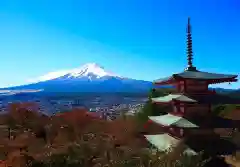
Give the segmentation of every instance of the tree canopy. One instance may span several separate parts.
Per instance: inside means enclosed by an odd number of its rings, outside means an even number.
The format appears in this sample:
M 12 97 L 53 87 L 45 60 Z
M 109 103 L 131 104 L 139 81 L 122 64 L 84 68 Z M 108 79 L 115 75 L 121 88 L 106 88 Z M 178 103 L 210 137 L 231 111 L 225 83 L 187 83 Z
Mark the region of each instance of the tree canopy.
M 148 100 L 142 109 L 136 116 L 137 120 L 141 123 L 145 123 L 148 119 L 148 116 L 156 116 L 160 115 L 165 114 L 171 110 L 172 108 L 172 106 L 170 105 L 160 105 L 152 103 L 151 97 L 152 98 L 168 95 L 168 94 L 173 92 L 175 90 L 171 89 L 153 89 L 149 92 L 148 99 Z

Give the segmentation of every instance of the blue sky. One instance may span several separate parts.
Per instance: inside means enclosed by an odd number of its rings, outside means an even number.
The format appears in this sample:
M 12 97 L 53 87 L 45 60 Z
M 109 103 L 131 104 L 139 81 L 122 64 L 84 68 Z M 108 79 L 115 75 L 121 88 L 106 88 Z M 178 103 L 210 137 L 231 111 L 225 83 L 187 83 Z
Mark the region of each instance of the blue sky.
M 89 62 L 95 62 L 103 66 L 108 70 L 123 76 L 139 79 L 152 80 L 166 76 L 176 72 L 180 72 L 185 68 L 186 62 L 186 29 L 187 17 L 190 16 L 193 30 L 193 39 L 194 65 L 203 70 L 213 72 L 239 74 L 240 70 L 240 31 L 240 2 L 234 0 L 141 0 L 0 0 L 0 53 L 1 57 L 0 66 L 0 87 L 22 84 L 26 82 L 28 79 L 37 77 L 49 72 L 58 70 L 75 68 Z M 239 87 L 240 84 L 233 84 L 234 87 Z

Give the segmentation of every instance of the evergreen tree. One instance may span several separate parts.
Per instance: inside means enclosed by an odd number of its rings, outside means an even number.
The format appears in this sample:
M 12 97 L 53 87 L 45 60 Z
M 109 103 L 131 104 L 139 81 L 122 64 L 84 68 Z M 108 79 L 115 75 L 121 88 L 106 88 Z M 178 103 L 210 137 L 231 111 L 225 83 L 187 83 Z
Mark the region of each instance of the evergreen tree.
M 144 123 L 148 120 L 148 116 L 156 116 L 160 115 L 165 114 L 173 108 L 169 105 L 159 105 L 152 103 L 152 100 L 150 99 L 167 95 L 174 91 L 171 89 L 151 89 L 148 96 L 148 100 L 142 109 L 137 115 L 137 119 L 139 122 L 140 123 Z

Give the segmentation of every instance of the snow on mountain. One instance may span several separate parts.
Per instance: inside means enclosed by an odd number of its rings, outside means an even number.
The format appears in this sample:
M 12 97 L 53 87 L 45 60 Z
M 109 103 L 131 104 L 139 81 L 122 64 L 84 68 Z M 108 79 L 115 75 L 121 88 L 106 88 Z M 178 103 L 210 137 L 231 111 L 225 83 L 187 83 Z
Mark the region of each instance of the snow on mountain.
M 2 90 L 8 89 L 9 90 L 43 90 L 42 92 L 52 93 L 59 92 L 86 92 L 91 93 L 89 92 L 98 93 L 121 93 L 119 92 L 137 93 L 148 92 L 153 86 L 152 82 L 122 77 L 111 72 L 107 71 L 102 67 L 95 63 L 88 63 L 79 68 L 68 70 L 63 70 L 55 72 L 51 72 L 47 74 L 32 80 L 30 84 L 23 85 L 7 88 L 3 88 Z
M 47 74 L 32 80 L 29 84 L 7 88 L 5 89 L 16 90 L 21 90 L 25 89 L 32 90 L 42 90 L 45 92 L 103 92 L 111 92 L 109 93 L 118 92 L 147 92 L 152 87 L 152 83 L 148 81 L 138 80 L 122 77 L 111 72 L 107 71 L 102 67 L 95 63 L 88 63 L 79 68 L 68 70 L 63 70 L 55 72 L 51 72 Z
M 29 80 L 28 84 L 24 85 L 11 87 L 7 88 L 1 88 L 0 90 L 8 90 L 11 92 L 16 92 L 16 90 L 23 92 L 36 91 L 43 90 L 43 92 L 97 92 L 107 92 L 111 93 L 122 92 L 148 92 L 153 86 L 152 82 L 122 77 L 111 72 L 107 71 L 102 67 L 95 63 L 88 63 L 79 68 L 68 70 L 62 70 L 54 72 L 47 73 L 47 74 L 31 80 Z M 163 88 L 168 88 L 172 86 L 160 86 Z
M 119 77 L 121 77 L 117 75 L 112 73 L 113 72 L 108 72 L 104 70 L 104 68 L 99 66 L 98 64 L 94 63 L 89 63 L 84 65 L 80 68 L 74 69 L 69 73 L 69 77 L 73 77 L 78 78 L 78 77 L 89 76 L 93 75 L 97 77 L 95 78 L 99 78 L 107 76 Z
M 62 71 L 50 72 L 42 76 L 32 79 L 27 80 L 28 83 L 34 83 L 50 80 L 55 79 L 59 77 L 63 76 L 69 73 L 69 70 L 60 70 Z
M 64 70 L 53 72 L 47 73 L 47 74 L 34 79 L 31 79 L 27 82 L 32 83 L 34 83 L 46 81 L 54 79 L 69 78 L 81 78 L 86 77 L 91 80 L 93 78 L 98 79 L 104 77 L 114 77 L 123 78 L 111 72 L 107 71 L 102 67 L 95 63 L 88 63 L 82 66 L 82 67 L 69 70 Z

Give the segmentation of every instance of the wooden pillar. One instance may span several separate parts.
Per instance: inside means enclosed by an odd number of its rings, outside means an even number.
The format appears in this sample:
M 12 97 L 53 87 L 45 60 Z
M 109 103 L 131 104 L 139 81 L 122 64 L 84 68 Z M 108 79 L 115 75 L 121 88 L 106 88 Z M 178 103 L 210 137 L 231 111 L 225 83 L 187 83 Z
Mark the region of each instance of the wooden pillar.
M 175 101 L 172 102 L 173 108 L 173 112 L 176 113 L 181 113 L 181 105 L 183 104 Z
M 180 103 L 179 108 L 179 113 L 185 113 L 186 107 L 185 103 Z
M 177 84 L 177 92 L 181 92 L 181 83 L 179 81 Z
M 174 136 L 178 138 L 182 138 L 184 135 L 184 129 L 183 128 L 175 127 L 169 127 L 168 132 L 171 136 Z
M 186 92 L 188 92 L 187 88 L 187 84 L 185 79 L 183 82 L 184 86 L 184 92 L 188 93 Z

